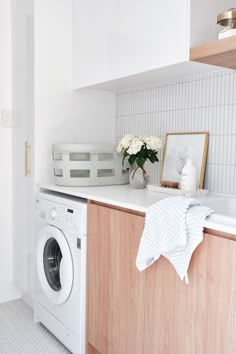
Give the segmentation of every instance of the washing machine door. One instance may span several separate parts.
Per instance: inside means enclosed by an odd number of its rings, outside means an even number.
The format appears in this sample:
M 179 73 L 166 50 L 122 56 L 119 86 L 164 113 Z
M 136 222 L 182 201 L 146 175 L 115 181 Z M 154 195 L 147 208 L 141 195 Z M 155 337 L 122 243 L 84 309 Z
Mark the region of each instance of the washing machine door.
M 47 226 L 39 232 L 36 250 L 37 254 L 37 271 L 40 283 L 45 295 L 55 304 L 62 304 L 67 300 L 71 292 L 73 284 L 73 264 L 71 252 L 65 236 L 61 230 L 53 226 Z

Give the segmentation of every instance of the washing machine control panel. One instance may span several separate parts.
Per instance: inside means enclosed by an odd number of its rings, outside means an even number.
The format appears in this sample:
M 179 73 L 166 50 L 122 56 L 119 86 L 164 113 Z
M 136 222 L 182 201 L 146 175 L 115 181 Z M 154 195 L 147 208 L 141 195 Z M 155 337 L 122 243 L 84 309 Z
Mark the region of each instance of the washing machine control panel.
M 36 198 L 36 213 L 39 218 L 45 221 L 45 223 L 50 224 L 59 228 L 66 231 L 80 233 L 78 234 L 84 235 L 86 234 L 87 214 L 87 204 L 79 204 L 78 208 L 65 205 L 57 203 L 42 199 Z

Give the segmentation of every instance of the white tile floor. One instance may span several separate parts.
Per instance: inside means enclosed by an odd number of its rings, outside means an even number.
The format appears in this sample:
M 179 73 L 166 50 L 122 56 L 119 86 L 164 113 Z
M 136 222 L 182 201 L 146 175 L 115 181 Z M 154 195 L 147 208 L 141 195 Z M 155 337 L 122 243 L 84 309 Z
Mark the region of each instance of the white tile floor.
M 0 304 L 0 354 L 69 354 L 70 352 L 41 324 L 33 322 L 33 313 L 30 307 L 21 300 L 18 300 Z

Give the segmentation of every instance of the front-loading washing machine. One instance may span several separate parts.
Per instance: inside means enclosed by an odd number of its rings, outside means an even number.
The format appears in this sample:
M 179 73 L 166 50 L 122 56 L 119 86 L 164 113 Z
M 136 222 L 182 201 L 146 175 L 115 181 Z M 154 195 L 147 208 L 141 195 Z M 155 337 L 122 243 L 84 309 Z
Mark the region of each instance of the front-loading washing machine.
M 35 265 L 34 308 L 34 315 L 35 321 L 39 321 L 61 341 L 72 353 L 79 354 L 85 354 L 86 350 L 86 247 L 87 221 L 87 204 L 85 200 L 54 192 L 46 191 L 38 194 L 36 198 L 36 233 L 34 243 Z

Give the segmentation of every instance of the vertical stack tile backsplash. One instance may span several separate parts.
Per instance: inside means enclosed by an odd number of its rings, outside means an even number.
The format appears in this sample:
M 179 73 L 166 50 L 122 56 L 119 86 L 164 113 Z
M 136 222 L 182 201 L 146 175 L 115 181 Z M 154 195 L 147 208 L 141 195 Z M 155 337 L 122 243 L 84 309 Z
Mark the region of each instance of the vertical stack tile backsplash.
M 116 121 L 115 132 L 116 142 L 126 134 L 143 135 L 158 135 L 164 142 L 165 134 L 173 132 L 187 132 L 208 131 L 210 135 L 208 155 L 205 179 L 205 187 L 213 192 L 236 196 L 236 73 L 233 71 L 223 71 L 188 77 L 183 77 L 177 80 L 158 83 L 148 86 L 117 92 L 116 101 Z M 160 179 L 161 160 L 160 163 L 147 166 L 151 176 L 151 183 L 158 183 Z

